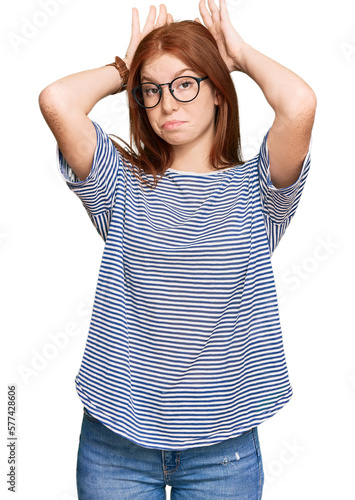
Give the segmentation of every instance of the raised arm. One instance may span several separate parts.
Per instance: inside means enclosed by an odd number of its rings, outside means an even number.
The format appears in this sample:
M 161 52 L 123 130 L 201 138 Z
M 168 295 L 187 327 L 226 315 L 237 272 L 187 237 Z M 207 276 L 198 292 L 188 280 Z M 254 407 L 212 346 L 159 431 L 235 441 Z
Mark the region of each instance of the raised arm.
M 122 83 L 119 72 L 112 66 L 105 66 L 80 72 L 62 78 L 52 83 L 43 89 L 39 96 L 39 103 L 40 109 L 46 121 L 57 141 L 59 147 L 65 159 L 80 180 L 85 180 L 90 172 L 96 146 L 96 132 L 93 124 L 87 116 L 97 102 L 109 95 L 116 93 L 120 88 Z M 156 8 L 151 6 L 143 31 L 140 30 L 138 10 L 133 7 L 132 14 L 132 30 L 131 39 L 124 60 L 128 68 L 138 45 L 141 39 L 153 28 L 172 21 L 171 15 L 167 13 L 165 5 L 162 5 L 156 22 Z
M 200 0 L 199 6 L 201 15 L 205 25 L 213 35 L 218 45 L 220 52 L 230 71 L 240 71 L 245 73 L 257 83 L 263 92 L 265 97 L 275 113 L 275 118 L 267 138 L 267 145 L 269 153 L 271 181 L 277 189 L 292 185 L 298 178 L 309 147 L 316 108 L 316 97 L 314 92 L 306 82 L 293 72 L 255 49 L 244 41 L 234 28 L 229 18 L 225 0 L 220 0 L 220 10 L 213 0 L 208 0 L 209 12 L 205 4 L 205 0 Z
M 56 139 L 59 147 L 65 159 L 80 180 L 85 180 L 90 172 L 96 146 L 96 132 L 94 126 L 87 115 L 99 100 L 117 91 L 121 85 L 121 79 L 117 70 L 112 66 L 105 66 L 99 68 L 80 72 L 65 77 L 45 87 L 39 95 L 39 104 L 42 114 Z
M 258 84 L 275 113 L 275 117 L 267 138 L 267 145 L 269 153 L 271 181 L 276 188 L 286 187 L 295 183 L 300 175 L 303 163 L 309 148 L 316 109 L 316 97 L 314 92 L 304 80 L 290 70 L 256 50 L 249 45 L 245 45 L 239 57 L 239 63 L 243 70 L 247 74 Z

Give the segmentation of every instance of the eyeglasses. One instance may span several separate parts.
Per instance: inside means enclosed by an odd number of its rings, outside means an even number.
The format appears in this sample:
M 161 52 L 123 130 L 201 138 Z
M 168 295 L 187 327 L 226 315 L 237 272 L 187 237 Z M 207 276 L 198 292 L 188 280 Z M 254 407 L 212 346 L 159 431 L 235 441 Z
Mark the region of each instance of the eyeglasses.
M 189 102 L 195 99 L 200 91 L 200 82 L 209 78 L 208 76 L 200 78 L 191 76 L 183 76 L 175 78 L 171 83 L 156 84 L 151 82 L 143 83 L 132 89 L 133 95 L 136 101 L 141 107 L 149 109 L 158 105 L 161 99 L 164 85 L 168 85 L 171 94 L 178 102 Z

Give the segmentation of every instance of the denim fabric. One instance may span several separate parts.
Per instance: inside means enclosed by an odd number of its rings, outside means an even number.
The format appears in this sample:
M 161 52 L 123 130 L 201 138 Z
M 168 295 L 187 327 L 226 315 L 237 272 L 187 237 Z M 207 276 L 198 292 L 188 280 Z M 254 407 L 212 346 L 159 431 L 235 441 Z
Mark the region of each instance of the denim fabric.
M 264 476 L 257 427 L 252 428 L 236 438 L 232 438 L 211 446 L 197 447 L 179 451 L 161 450 L 142 447 L 112 431 L 102 424 L 84 408 L 84 413 L 79 443 L 77 471 L 78 500 L 166 500 L 165 486 L 171 485 L 171 500 L 261 500 Z

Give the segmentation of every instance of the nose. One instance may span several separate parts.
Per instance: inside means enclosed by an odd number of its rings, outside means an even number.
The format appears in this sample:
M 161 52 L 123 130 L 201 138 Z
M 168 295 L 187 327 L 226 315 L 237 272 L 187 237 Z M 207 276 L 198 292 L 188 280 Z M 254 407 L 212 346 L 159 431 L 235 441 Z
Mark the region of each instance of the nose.
M 166 113 L 170 113 L 178 108 L 178 102 L 172 95 L 170 91 L 168 86 L 165 86 L 165 89 L 162 85 L 162 94 L 160 104 L 162 108 L 162 110 Z

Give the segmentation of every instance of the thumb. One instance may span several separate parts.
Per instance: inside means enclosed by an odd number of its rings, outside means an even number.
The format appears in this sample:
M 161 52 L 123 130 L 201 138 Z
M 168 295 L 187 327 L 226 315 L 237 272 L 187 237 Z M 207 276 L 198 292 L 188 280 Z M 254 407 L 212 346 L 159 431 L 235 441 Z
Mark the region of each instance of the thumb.
M 195 18 L 194 21 L 199 23 L 202 24 L 200 20 L 198 19 L 200 18 Z

